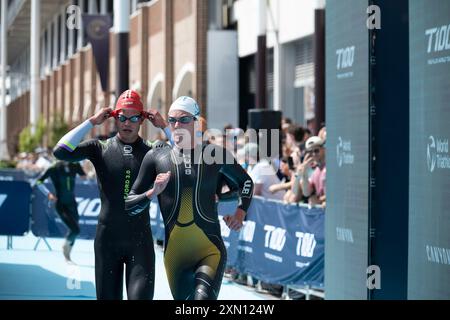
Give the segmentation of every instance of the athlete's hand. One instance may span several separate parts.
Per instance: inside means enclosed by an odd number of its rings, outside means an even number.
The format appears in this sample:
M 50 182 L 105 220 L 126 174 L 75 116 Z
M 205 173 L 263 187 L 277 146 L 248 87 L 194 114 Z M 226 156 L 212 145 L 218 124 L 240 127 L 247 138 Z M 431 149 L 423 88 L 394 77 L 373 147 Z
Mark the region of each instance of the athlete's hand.
M 145 117 L 150 121 L 155 127 L 163 129 L 168 126 L 168 123 L 167 122 L 158 111 L 154 110 L 149 110 L 148 112 L 144 112 Z
M 94 125 L 100 125 L 110 117 L 112 112 L 113 111 L 111 107 L 105 107 L 100 110 L 93 116 L 89 118 L 90 122 Z
M 224 220 L 227 226 L 232 230 L 238 231 L 242 228 L 244 219 L 246 214 L 247 213 L 243 210 L 239 208 L 237 208 L 235 214 L 233 215 L 227 215 L 223 217 Z
M 50 193 L 48 195 L 48 200 L 51 201 L 56 202 L 57 200 L 57 198 L 54 194 Z
M 152 189 L 148 192 L 151 193 L 151 197 L 157 196 L 158 195 L 163 192 L 167 185 L 170 179 L 171 172 L 169 171 L 167 172 L 158 174 L 156 178 Z

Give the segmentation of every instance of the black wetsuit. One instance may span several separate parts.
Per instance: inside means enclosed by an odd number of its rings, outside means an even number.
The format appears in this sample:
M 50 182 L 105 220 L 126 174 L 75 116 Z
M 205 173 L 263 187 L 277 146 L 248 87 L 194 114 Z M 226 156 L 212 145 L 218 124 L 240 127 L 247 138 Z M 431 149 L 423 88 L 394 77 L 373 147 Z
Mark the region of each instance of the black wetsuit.
M 133 215 L 137 215 L 149 205 L 150 201 L 145 194 L 152 186 L 157 174 L 171 171 L 171 176 L 166 188 L 158 197 L 161 211 L 165 225 L 165 246 L 164 261 L 167 275 L 172 294 L 175 300 L 196 299 L 217 299 L 221 284 L 226 261 L 226 250 L 221 235 L 215 198 L 224 181 L 239 188 L 240 207 L 246 212 L 250 204 L 253 191 L 253 182 L 244 170 L 227 151 L 228 157 L 232 160 L 230 164 L 206 163 L 201 151 L 207 154 L 218 154 L 227 152 L 223 148 L 213 145 L 204 145 L 188 151 L 184 154 L 179 149 L 168 146 L 152 150 L 145 156 L 137 179 L 126 201 L 126 210 Z
M 76 175 L 85 176 L 85 173 L 79 163 L 71 163 L 63 161 L 57 161 L 44 172 L 37 180 L 37 184 L 41 184 L 48 178 L 50 178 L 54 186 L 57 199 L 56 204 L 56 210 L 59 215 L 68 228 L 69 229 L 66 238 L 68 243 L 73 246 L 76 238 L 80 232 L 79 223 L 79 216 L 77 208 L 77 204 L 74 191 Z
M 54 155 L 59 159 L 74 161 L 88 159 L 92 162 L 96 170 L 97 178 L 101 201 L 101 211 L 99 216 L 94 247 L 95 251 L 95 267 L 97 299 L 122 299 L 124 263 L 126 267 L 126 283 L 128 299 L 152 299 L 154 291 L 154 249 L 148 212 L 141 215 L 132 217 L 127 215 L 124 208 L 124 201 L 139 171 L 140 166 L 145 155 L 152 147 L 140 138 L 132 144 L 125 144 L 116 136 L 105 141 L 95 140 L 89 140 L 82 143 L 72 152 L 60 147 L 55 148 Z

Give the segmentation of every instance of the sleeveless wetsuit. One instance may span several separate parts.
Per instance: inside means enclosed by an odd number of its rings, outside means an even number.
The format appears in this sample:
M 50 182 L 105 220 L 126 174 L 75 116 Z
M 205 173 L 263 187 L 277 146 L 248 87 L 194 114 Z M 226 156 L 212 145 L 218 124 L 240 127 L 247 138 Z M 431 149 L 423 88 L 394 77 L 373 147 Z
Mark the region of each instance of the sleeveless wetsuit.
M 158 197 L 161 211 L 165 225 L 165 232 L 166 238 L 164 260 L 167 275 L 173 297 L 177 300 L 194 299 L 198 300 L 207 299 L 217 299 L 221 284 L 226 261 L 226 250 L 221 235 L 215 198 L 218 190 L 224 182 L 228 181 L 239 189 L 240 203 L 239 207 L 246 211 L 250 204 L 253 191 L 253 182 L 245 171 L 225 149 L 215 145 L 205 145 L 184 152 L 175 147 L 168 146 L 152 150 L 145 156 L 137 179 L 126 201 L 126 210 L 132 215 L 137 215 L 147 207 L 150 201 L 145 194 L 152 186 L 157 174 L 171 171 L 171 176 L 166 188 Z M 203 153 L 207 147 L 209 154 L 217 154 L 221 153 L 230 160 L 231 164 L 208 163 L 204 162 Z

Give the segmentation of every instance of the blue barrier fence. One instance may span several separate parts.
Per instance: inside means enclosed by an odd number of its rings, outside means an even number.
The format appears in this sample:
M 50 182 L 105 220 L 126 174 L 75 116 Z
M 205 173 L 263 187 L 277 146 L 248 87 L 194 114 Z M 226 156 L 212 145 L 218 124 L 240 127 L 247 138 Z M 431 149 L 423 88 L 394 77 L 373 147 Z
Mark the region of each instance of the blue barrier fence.
M 28 182 L 22 181 L 0 181 L 0 235 L 17 236 L 22 236 L 29 230 L 30 216 L 30 208 L 31 188 Z
M 25 172 L 21 170 L 9 169 L 0 169 L 0 181 L 26 181 L 28 177 L 26 173 Z
M 222 236 L 227 247 L 228 257 L 228 264 L 243 272 L 270 283 L 277 283 L 285 285 L 308 285 L 318 287 L 323 286 L 324 280 L 324 209 L 310 208 L 293 205 L 288 205 L 258 197 L 254 197 L 248 212 L 244 227 L 239 233 L 229 230 L 221 218 L 222 230 Z M 238 203 L 220 203 L 218 209 L 220 215 L 233 214 Z
M 56 211 L 54 202 L 50 202 L 40 189 L 34 188 L 32 194 L 31 219 L 31 230 L 34 235 L 38 237 L 52 237 L 57 238 L 64 237 L 67 232 L 67 228 L 60 218 Z M 76 181 L 76 198 L 78 205 L 78 212 L 80 216 L 79 222 L 80 228 L 80 233 L 78 237 L 82 239 L 94 239 L 95 237 L 98 216 L 100 212 L 101 206 L 97 184 L 91 181 L 85 182 Z M 53 184 L 46 182 L 45 185 L 51 192 L 54 192 Z
M 284 204 L 255 197 L 249 210 L 244 226 L 240 232 L 230 231 L 223 221 L 222 216 L 235 213 L 237 202 L 222 202 L 218 204 L 218 209 L 221 226 L 221 231 L 227 250 L 227 264 L 242 272 L 253 276 L 266 282 L 288 285 L 298 285 L 323 286 L 324 280 L 324 210 Z M 67 229 L 57 214 L 53 203 L 49 202 L 39 189 L 32 190 L 28 182 L 0 180 L 0 235 L 22 235 L 30 229 L 36 237 L 64 237 Z M 101 206 L 96 182 L 91 181 L 83 182 L 77 181 L 76 193 L 80 218 L 80 238 L 93 240 Z M 153 236 L 156 239 L 164 240 L 164 225 L 157 201 L 153 201 L 149 211 Z M 53 192 L 51 182 L 45 185 Z

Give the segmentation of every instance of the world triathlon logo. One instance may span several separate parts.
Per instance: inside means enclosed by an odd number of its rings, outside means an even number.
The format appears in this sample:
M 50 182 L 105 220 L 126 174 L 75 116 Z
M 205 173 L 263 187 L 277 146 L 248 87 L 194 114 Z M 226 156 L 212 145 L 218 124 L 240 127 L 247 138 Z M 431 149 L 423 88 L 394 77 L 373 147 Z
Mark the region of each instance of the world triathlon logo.
M 354 162 L 354 155 L 352 152 L 352 144 L 351 140 L 346 140 L 341 137 L 338 137 L 338 142 L 336 148 L 337 163 L 340 168 L 344 165 L 352 165 Z
M 436 145 L 435 140 L 433 136 L 430 136 L 429 138 L 429 142 L 427 146 L 427 165 L 430 172 L 433 172 L 435 168 L 436 162 Z
M 342 139 L 340 136 L 338 139 L 339 143 L 338 141 L 336 152 L 337 152 L 337 162 L 339 167 L 342 167 L 343 159 L 342 141 Z
M 433 136 L 429 136 L 428 140 L 427 149 L 427 166 L 429 171 L 433 172 L 438 169 L 450 169 L 449 141 L 448 139 L 436 138 Z

